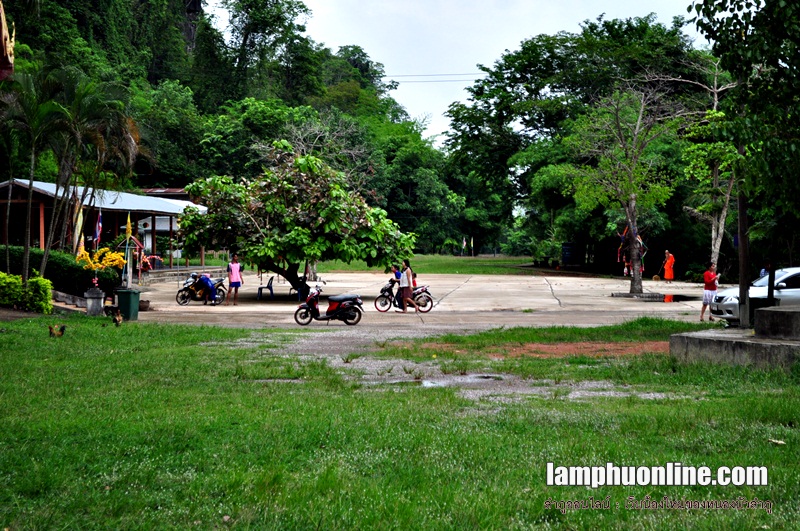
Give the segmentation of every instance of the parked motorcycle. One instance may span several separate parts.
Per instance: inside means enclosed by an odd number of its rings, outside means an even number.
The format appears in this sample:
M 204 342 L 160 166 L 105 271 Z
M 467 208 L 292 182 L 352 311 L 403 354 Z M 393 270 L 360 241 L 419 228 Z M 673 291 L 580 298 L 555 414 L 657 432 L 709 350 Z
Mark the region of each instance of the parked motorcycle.
M 393 306 L 397 308 L 402 308 L 402 301 L 398 300 L 397 294 L 394 290 L 394 285 L 397 281 L 391 278 L 382 289 L 380 294 L 375 300 L 375 308 L 381 312 L 386 312 Z M 429 291 L 429 286 L 426 285 L 413 288 L 413 300 L 417 305 L 420 312 L 427 313 L 433 308 L 433 298 Z
M 337 295 L 328 297 L 328 307 L 324 315 L 320 315 L 319 302 L 319 298 L 322 290 L 319 285 L 310 290 L 305 302 L 299 306 L 294 315 L 294 318 L 297 323 L 304 326 L 310 324 L 312 320 L 328 321 L 335 320 L 340 320 L 351 326 L 359 323 L 362 316 L 362 300 L 359 295 L 348 295 L 350 294 Z
M 196 273 L 191 273 L 190 278 L 185 280 L 182 288 L 177 291 L 176 298 L 176 302 L 180 305 L 187 305 L 191 301 L 207 301 L 207 288 L 205 284 L 200 281 L 201 276 Z M 226 298 L 227 292 L 224 286 L 225 278 L 212 279 L 216 292 L 216 300 L 217 304 L 221 304 Z

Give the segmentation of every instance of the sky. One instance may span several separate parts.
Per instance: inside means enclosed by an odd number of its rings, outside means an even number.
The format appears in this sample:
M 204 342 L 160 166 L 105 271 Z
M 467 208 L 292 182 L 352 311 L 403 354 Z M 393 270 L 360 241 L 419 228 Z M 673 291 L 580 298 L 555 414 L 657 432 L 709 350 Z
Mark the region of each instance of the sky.
M 313 13 L 306 22 L 307 36 L 336 52 L 341 45 L 359 45 L 374 62 L 383 63 L 387 77 L 401 84 L 391 94 L 407 111 L 412 119 L 426 120 L 425 137 L 433 137 L 437 145 L 443 140 L 441 135 L 449 129 L 449 121 L 444 115 L 451 102 L 467 100 L 465 89 L 480 75 L 476 65 L 492 66 L 505 52 L 518 50 L 522 41 L 541 34 L 554 34 L 560 31 L 579 33 L 581 23 L 604 14 L 605 19 L 640 17 L 655 13 L 659 22 L 669 26 L 675 16 L 691 17 L 687 10 L 690 0 L 392 0 L 302 0 Z M 708 45 L 691 26 L 683 30 L 694 39 L 696 48 Z

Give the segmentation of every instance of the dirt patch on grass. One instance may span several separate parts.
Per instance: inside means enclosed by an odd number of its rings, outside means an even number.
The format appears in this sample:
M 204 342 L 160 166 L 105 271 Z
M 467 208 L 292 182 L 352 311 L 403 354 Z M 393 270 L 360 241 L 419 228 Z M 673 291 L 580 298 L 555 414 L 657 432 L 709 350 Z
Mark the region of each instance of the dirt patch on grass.
M 481 350 L 489 359 L 502 359 L 520 357 L 551 358 L 560 358 L 574 356 L 599 357 L 612 356 L 635 356 L 647 353 L 669 354 L 669 341 L 646 341 L 644 342 L 593 342 L 529 343 L 518 345 L 507 344 L 500 347 L 489 348 Z M 468 351 L 459 345 L 436 343 L 426 343 L 424 348 L 454 355 L 470 353 L 475 355 L 475 351 Z

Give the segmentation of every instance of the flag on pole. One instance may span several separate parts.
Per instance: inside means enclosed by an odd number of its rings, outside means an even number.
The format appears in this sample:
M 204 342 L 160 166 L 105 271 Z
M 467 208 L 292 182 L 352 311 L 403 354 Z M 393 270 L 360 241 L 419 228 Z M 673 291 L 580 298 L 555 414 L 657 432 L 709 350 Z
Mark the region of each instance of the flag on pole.
M 96 224 L 94 238 L 95 250 L 97 250 L 101 239 L 102 227 L 102 210 L 100 210 L 98 214 L 97 222 Z
M 77 249 L 79 242 L 82 247 L 83 245 L 83 220 L 82 209 L 79 209 L 76 223 L 74 233 L 74 240 L 73 249 Z
M 81 237 L 79 240 L 77 249 L 76 256 L 80 256 L 85 250 L 84 245 L 84 239 Z
M 126 226 L 126 231 L 125 233 L 127 241 L 131 238 L 132 234 L 132 229 L 130 217 L 130 213 L 128 213 L 127 221 Z

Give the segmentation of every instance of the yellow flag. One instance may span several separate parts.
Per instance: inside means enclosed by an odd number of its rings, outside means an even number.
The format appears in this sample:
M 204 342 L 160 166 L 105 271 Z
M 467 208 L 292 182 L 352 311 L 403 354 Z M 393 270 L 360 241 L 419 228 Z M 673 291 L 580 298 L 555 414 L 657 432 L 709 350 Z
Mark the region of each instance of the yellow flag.
M 85 250 L 84 242 L 84 238 L 80 237 L 76 254 L 76 256 L 80 256 Z
M 130 217 L 130 213 L 128 213 L 127 221 L 126 226 L 126 239 L 130 239 L 132 235 L 132 229 Z
M 82 209 L 79 209 L 74 234 L 74 243 L 73 248 L 77 250 L 78 244 L 83 245 L 83 220 Z

